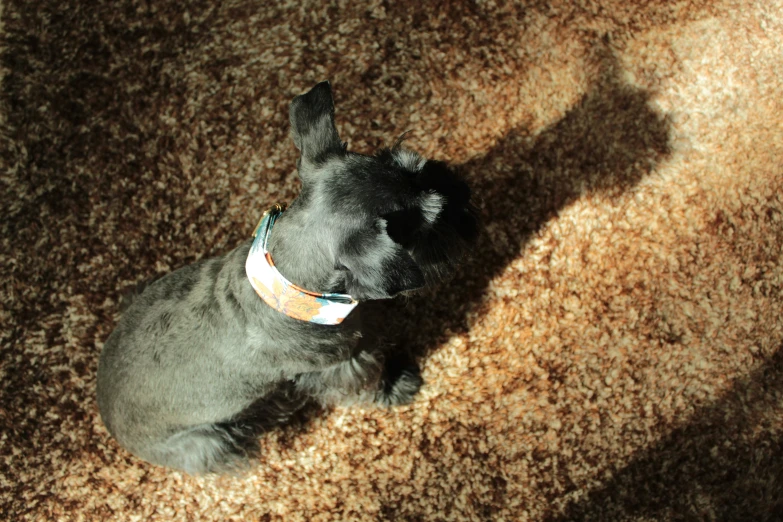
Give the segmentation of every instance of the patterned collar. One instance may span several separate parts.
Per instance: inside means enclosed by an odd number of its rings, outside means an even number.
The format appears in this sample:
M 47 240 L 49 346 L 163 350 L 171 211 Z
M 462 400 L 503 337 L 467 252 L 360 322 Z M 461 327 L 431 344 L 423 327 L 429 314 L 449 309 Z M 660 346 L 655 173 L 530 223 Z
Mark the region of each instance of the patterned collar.
M 276 220 L 283 212 L 282 205 L 277 205 L 264 213 L 253 234 L 255 238 L 246 261 L 246 274 L 256 293 L 271 307 L 290 317 L 318 324 L 331 325 L 340 324 L 358 304 L 350 295 L 331 293 L 324 294 L 305 290 L 287 280 L 276 268 L 267 247 L 270 232 Z

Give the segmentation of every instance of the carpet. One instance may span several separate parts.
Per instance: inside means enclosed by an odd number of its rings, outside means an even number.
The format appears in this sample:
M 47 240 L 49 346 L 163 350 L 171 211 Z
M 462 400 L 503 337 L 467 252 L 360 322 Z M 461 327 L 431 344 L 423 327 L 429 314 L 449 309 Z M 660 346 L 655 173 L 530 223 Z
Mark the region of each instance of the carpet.
M 0 129 L 0 323 L 0 518 L 8 520 L 452 520 L 456 521 L 783 520 L 783 93 L 783 1 L 646 0 L 282 2 L 171 0 L 7 0 L 2 6 Z M 389 410 L 372 407 L 313 410 L 304 421 L 262 436 L 262 456 L 243 477 L 193 477 L 147 465 L 126 453 L 109 437 L 96 411 L 96 359 L 118 316 L 119 297 L 129 288 L 204 257 L 222 254 L 247 237 L 264 207 L 294 198 L 299 187 L 286 116 L 290 98 L 329 78 L 335 92 L 338 129 L 353 151 L 369 153 L 409 130 L 408 147 L 454 165 L 473 186 L 483 222 L 482 238 L 454 281 L 432 294 L 378 305 L 390 319 L 396 342 L 415 351 L 427 383 L 413 405 Z

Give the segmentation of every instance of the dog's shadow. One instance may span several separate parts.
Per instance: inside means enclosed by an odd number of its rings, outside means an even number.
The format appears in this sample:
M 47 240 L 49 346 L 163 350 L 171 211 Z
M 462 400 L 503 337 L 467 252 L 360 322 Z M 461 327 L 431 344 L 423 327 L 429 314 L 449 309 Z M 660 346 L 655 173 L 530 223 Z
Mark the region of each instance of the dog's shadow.
M 669 154 L 669 120 L 651 106 L 649 93 L 622 82 L 620 66 L 610 52 L 600 49 L 597 54 L 599 77 L 589 92 L 557 122 L 535 137 L 530 137 L 525 129 L 515 129 L 485 155 L 457 167 L 472 187 L 481 212 L 482 232 L 473 253 L 449 284 L 420 296 L 375 304 L 374 312 L 396 328 L 395 343 L 410 350 L 418 358 L 424 358 L 452 335 L 468 332 L 472 320 L 482 320 L 481 304 L 491 280 L 520 255 L 527 241 L 563 208 L 581 196 L 593 192 L 619 192 L 627 190 L 651 172 L 657 164 Z

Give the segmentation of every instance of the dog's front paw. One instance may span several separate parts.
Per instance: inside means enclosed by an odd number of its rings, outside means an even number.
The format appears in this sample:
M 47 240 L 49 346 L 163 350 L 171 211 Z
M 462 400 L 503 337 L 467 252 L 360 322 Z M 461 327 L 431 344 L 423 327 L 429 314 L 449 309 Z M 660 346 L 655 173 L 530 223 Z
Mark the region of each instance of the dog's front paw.
M 377 392 L 376 397 L 376 402 L 386 407 L 406 404 L 411 403 L 424 382 L 421 376 L 420 370 L 417 364 L 411 361 L 406 361 L 395 364 L 393 362 L 386 367 L 386 374 L 384 377 L 382 389 Z

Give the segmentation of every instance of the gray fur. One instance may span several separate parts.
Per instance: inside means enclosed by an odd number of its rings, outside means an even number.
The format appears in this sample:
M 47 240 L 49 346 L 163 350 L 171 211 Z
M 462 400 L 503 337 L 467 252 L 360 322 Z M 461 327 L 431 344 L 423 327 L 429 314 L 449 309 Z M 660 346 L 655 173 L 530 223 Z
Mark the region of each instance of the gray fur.
M 226 255 L 187 266 L 152 283 L 131 301 L 104 347 L 98 368 L 98 402 L 105 425 L 122 446 L 149 462 L 195 473 L 229 471 L 243 466 L 258 447 L 257 434 L 288 421 L 307 401 L 315 400 L 325 404 L 373 401 L 386 406 L 410 402 L 422 383 L 415 365 L 404 365 L 396 373 L 389 370 L 390 361 L 399 366 L 400 355 L 381 349 L 362 332 L 361 305 L 339 326 L 324 326 L 292 319 L 271 308 L 257 296 L 245 276 L 245 263 L 251 243 L 250 239 Z M 324 82 L 291 103 L 292 138 L 301 152 L 299 168 L 303 183 L 302 193 L 275 223 L 268 246 L 280 273 L 301 287 L 321 291 L 347 291 L 358 299 L 383 299 L 436 282 L 446 277 L 475 237 L 476 224 L 466 185 L 439 163 L 430 167 L 416 155 L 384 150 L 373 158 L 347 152 L 336 133 L 330 86 Z M 435 199 L 443 205 L 437 213 L 421 204 Z

